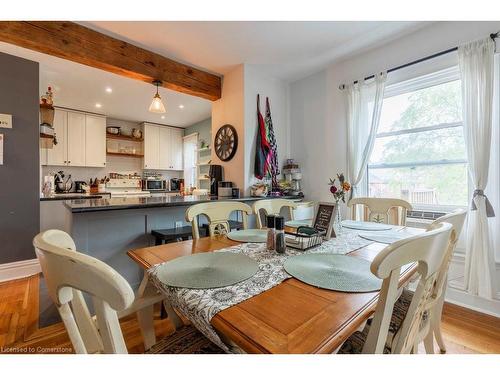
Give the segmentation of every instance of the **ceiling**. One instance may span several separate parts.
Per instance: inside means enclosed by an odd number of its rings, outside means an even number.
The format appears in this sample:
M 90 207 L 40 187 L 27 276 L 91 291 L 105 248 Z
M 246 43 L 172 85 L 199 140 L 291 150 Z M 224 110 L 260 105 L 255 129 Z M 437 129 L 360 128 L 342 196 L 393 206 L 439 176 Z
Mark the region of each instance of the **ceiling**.
M 145 121 L 174 126 L 185 127 L 211 117 L 211 102 L 207 100 L 163 88 L 160 88 L 160 94 L 167 111 L 164 115 L 149 113 L 148 109 L 156 89 L 154 86 L 137 80 L 131 79 L 76 63 L 9 44 L 0 42 L 0 51 L 9 54 L 35 61 L 40 62 L 40 90 L 42 95 L 50 85 L 54 92 L 54 105 L 85 111 L 104 114 L 110 117 L 137 122 Z M 95 107 L 98 102 L 102 106 L 99 108 Z M 112 92 L 108 93 L 106 88 L 111 88 Z M 183 109 L 178 107 L 184 105 Z
M 425 26 L 426 22 L 341 21 L 321 22 L 297 21 L 272 22 L 266 21 L 231 22 L 130 21 L 106 21 L 102 22 L 81 22 L 86 26 L 181 62 L 189 64 L 211 72 L 223 75 L 241 63 L 259 64 L 264 73 L 289 81 L 297 80 L 325 67 L 333 62 L 378 46 Z M 40 89 L 43 94 L 49 85 L 54 89 L 55 105 L 92 112 L 101 113 L 114 118 L 139 122 L 144 121 L 176 126 L 185 127 L 210 117 L 212 102 L 163 88 L 159 90 L 168 111 L 162 116 L 148 111 L 155 88 L 149 84 L 48 55 L 0 42 L 0 51 L 40 62 Z M 111 87 L 111 94 L 105 91 Z M 98 102 L 102 107 L 96 108 Z
M 99 21 L 80 23 L 86 26 L 181 62 L 190 64 L 214 73 L 225 74 L 240 63 L 258 64 L 270 75 L 290 81 L 296 80 L 311 74 L 335 61 L 391 41 L 425 26 L 429 22 L 377 21 L 328 21 L 324 22 L 310 21 L 258 21 L 236 22 L 208 21 L 204 22 L 164 21 L 133 22 L 129 21 Z

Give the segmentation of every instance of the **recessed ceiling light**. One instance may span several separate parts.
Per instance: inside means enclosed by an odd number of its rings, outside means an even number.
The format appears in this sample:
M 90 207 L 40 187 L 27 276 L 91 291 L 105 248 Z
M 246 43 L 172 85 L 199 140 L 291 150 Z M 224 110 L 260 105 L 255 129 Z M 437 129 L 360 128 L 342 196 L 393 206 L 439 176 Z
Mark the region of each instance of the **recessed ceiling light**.
M 161 119 L 165 119 L 165 116 L 163 115 L 162 114 Z
M 99 103 L 96 103 L 95 106 L 96 108 L 100 108 L 103 106 Z
M 184 107 L 183 103 L 182 105 L 181 103 L 179 106 L 180 109 L 183 109 Z
M 112 93 L 112 91 L 113 91 L 111 87 L 106 87 L 105 91 L 108 93 Z

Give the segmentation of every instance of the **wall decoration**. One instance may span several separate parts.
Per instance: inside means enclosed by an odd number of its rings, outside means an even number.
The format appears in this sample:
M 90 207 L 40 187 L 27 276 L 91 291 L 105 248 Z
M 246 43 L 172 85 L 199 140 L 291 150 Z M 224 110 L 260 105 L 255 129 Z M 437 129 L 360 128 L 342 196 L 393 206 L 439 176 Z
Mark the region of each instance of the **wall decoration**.
M 234 156 L 237 150 L 238 142 L 238 138 L 236 130 L 232 125 L 225 124 L 218 130 L 215 136 L 214 143 L 215 152 L 218 157 L 221 161 L 227 161 L 231 160 Z

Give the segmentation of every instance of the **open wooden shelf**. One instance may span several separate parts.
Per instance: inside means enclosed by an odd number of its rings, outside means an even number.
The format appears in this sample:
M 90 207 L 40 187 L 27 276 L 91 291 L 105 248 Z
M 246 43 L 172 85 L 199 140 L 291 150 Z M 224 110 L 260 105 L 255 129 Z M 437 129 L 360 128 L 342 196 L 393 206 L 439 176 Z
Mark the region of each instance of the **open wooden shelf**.
M 143 142 L 143 138 L 135 138 L 131 136 L 119 135 L 112 134 L 108 133 L 106 133 L 106 138 L 108 139 L 121 140 L 135 142 Z
M 141 158 L 145 155 L 139 154 L 124 153 L 116 152 L 106 152 L 107 155 L 115 156 L 132 157 L 139 158 Z

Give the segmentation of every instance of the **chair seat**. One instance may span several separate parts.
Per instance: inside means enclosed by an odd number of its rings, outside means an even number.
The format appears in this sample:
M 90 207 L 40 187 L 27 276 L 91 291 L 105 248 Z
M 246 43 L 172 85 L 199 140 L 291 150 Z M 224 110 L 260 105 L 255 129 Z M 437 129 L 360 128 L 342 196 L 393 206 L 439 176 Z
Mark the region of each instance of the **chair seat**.
M 170 336 L 164 338 L 148 350 L 145 354 L 224 354 L 223 350 L 213 343 L 191 325 L 180 328 Z
M 394 307 L 389 327 L 389 330 L 384 351 L 385 354 L 389 354 L 391 351 L 392 344 L 405 318 L 413 297 L 413 292 L 403 288 L 403 292 L 394 305 Z M 343 354 L 360 354 L 371 326 L 372 319 L 369 319 L 366 324 L 362 332 L 357 331 L 347 339 L 342 346 L 338 353 Z
M 344 343 L 338 352 L 338 354 L 361 354 L 368 335 L 368 328 L 365 328 L 362 332 L 358 331 L 351 335 Z M 391 354 L 391 348 L 386 345 L 384 349 L 384 354 Z

